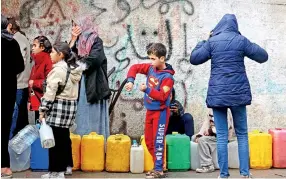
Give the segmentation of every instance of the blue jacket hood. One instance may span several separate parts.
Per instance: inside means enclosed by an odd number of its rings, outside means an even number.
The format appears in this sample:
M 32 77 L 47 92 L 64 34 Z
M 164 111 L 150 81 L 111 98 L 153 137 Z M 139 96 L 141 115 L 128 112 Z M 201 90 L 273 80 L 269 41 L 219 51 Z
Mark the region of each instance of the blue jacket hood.
M 172 65 L 171 65 L 167 63 L 166 64 L 166 68 L 163 70 L 158 70 L 158 72 L 166 72 L 171 74 L 172 75 L 176 74 L 175 73 L 174 69 L 173 69 Z
M 240 34 L 239 30 L 238 29 L 238 25 L 236 17 L 234 14 L 228 14 L 224 15 L 220 21 L 212 31 L 211 37 L 212 36 L 214 36 L 219 34 L 223 32 L 236 32 Z

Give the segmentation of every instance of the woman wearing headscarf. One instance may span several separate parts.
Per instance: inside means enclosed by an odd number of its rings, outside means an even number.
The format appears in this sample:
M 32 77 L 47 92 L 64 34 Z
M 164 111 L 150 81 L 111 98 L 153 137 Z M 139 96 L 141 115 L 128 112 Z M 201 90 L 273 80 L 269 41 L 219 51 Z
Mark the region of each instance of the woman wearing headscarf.
M 10 168 L 10 159 L 8 149 L 9 136 L 14 108 L 15 103 L 16 99 L 17 83 L 17 75 L 24 70 L 24 62 L 19 45 L 13 37 L 13 35 L 9 33 L 7 29 L 8 25 L 8 21 L 5 16 L 1 15 L 1 66 L 8 70 L 1 70 L 2 74 L 1 81 L 1 97 L 2 95 L 1 101 L 2 105 L 1 106 L 1 162 L 1 177 L 12 177 L 12 172 Z
M 97 132 L 99 134 L 104 135 L 106 139 L 110 135 L 109 124 L 108 103 L 107 99 L 108 99 L 111 93 L 109 88 L 107 74 L 107 60 L 104 52 L 103 45 L 103 41 L 99 38 L 97 29 L 96 25 L 92 22 L 92 16 L 85 16 L 74 20 L 72 30 L 72 39 L 70 43 L 70 47 L 78 54 L 80 61 L 83 65 L 85 69 L 80 84 L 80 91 L 78 103 L 78 108 L 76 116 L 76 121 L 77 127 L 75 133 L 82 135 L 88 134 L 93 131 Z

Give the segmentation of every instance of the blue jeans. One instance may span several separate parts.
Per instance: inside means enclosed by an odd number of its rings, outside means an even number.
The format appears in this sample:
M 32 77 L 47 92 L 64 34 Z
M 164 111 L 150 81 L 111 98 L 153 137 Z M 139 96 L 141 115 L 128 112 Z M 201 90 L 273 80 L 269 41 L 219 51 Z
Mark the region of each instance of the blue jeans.
M 240 168 L 240 174 L 243 176 L 249 176 L 249 147 L 248 138 L 247 117 L 246 106 L 240 106 L 238 107 L 230 107 L 231 112 L 233 117 L 234 127 L 238 142 L 238 148 Z M 227 112 L 227 108 L 213 108 L 214 119 L 217 132 L 217 143 L 218 161 L 220 169 L 220 178 L 226 178 L 229 176 L 228 165 L 228 147 L 227 149 L 228 141 L 228 133 Z
M 28 93 L 28 88 L 23 88 L 25 89 L 17 89 L 16 95 L 16 99 L 14 109 L 10 131 L 9 139 L 11 139 L 21 130 L 27 125 L 29 124 L 28 119 L 28 113 L 27 106 L 29 91 Z

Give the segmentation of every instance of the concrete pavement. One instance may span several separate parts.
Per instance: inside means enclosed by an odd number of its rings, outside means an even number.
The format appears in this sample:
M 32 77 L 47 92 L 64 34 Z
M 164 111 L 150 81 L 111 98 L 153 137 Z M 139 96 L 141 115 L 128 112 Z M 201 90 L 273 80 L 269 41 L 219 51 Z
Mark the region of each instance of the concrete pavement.
M 123 173 L 119 173 L 97 172 L 87 172 L 75 171 L 72 176 L 67 176 L 67 178 L 144 178 L 146 174 L 139 174 Z M 251 170 L 251 172 L 253 176 L 253 178 L 282 178 L 286 179 L 286 169 L 271 169 L 267 170 Z M 216 172 L 204 174 L 199 174 L 194 171 L 180 172 L 169 172 L 168 174 L 168 178 L 217 178 L 219 174 L 219 170 L 214 171 Z M 28 171 L 18 173 L 14 173 L 13 176 L 15 178 L 40 178 L 42 174 L 45 174 L 42 172 L 32 172 L 28 170 Z M 231 177 L 229 178 L 239 178 L 239 170 L 235 169 L 231 169 L 230 172 Z

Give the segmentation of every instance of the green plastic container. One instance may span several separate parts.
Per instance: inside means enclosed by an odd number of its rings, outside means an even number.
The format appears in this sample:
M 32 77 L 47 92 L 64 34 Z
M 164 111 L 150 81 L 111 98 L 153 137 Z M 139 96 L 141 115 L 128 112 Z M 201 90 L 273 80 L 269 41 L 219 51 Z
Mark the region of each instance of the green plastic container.
M 187 135 L 183 135 L 176 133 L 178 132 L 173 132 L 173 134 L 172 135 L 168 135 L 166 136 L 167 146 L 167 161 L 168 169 L 174 171 L 186 171 L 190 169 L 190 139 Z

